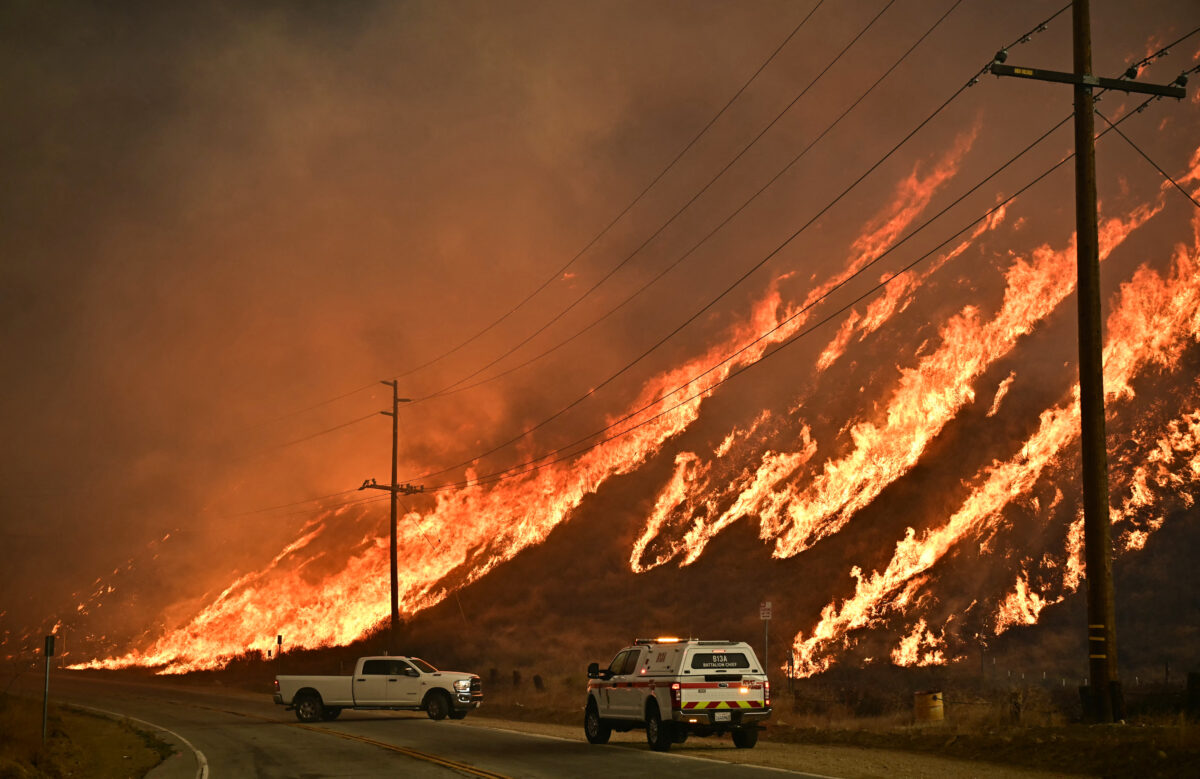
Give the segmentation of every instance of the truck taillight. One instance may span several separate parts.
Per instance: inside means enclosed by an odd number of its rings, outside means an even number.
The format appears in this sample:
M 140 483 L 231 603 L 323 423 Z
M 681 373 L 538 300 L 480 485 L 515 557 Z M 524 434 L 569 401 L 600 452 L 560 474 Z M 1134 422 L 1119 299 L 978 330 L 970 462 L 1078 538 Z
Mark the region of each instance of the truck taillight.
M 280 686 L 277 678 L 274 681 L 274 688 L 275 692 L 279 692 L 280 690 Z
M 672 709 L 681 709 L 681 685 L 678 683 L 673 683 L 670 688 L 671 696 L 671 703 Z
M 764 705 L 769 707 L 771 702 L 770 693 L 770 684 L 769 680 L 764 682 Z

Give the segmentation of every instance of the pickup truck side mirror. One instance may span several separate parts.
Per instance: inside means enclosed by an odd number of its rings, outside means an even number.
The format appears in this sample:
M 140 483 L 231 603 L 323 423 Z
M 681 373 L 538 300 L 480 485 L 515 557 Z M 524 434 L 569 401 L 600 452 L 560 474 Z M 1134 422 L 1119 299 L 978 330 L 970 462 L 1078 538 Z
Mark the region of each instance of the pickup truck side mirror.
M 411 677 L 419 677 L 419 672 L 415 669 L 410 667 L 405 670 L 405 675 Z
M 600 669 L 598 663 L 593 662 L 589 664 L 587 671 L 588 678 L 606 680 L 611 679 L 613 674 L 606 668 L 604 669 Z

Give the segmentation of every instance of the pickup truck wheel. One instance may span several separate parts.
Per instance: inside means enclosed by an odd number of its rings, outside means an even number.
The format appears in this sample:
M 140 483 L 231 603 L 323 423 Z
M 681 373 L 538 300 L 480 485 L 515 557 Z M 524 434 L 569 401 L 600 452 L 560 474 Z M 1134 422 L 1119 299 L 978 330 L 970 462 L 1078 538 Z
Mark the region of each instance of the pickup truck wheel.
M 433 720 L 438 721 L 446 718 L 451 710 L 451 703 L 446 693 L 439 690 L 435 690 L 430 693 L 426 700 L 425 707 L 428 717 Z
M 322 716 L 323 708 L 320 697 L 315 694 L 307 693 L 297 697 L 294 702 L 295 713 L 298 720 L 302 722 L 315 722 L 320 720 Z
M 324 721 L 332 721 L 337 719 L 340 715 L 342 711 L 342 707 L 322 707 L 321 719 Z
M 593 699 L 588 702 L 585 713 L 584 724 L 585 735 L 589 743 L 598 745 L 608 743 L 612 732 L 612 727 L 600 718 L 595 700 Z
M 736 747 L 741 748 L 752 748 L 756 745 L 758 737 L 758 727 L 745 727 L 733 731 L 731 736 Z
M 662 722 L 658 707 L 652 704 L 648 708 L 646 718 L 646 728 L 647 740 L 652 750 L 662 752 L 669 751 L 672 741 L 673 723 L 666 723 Z

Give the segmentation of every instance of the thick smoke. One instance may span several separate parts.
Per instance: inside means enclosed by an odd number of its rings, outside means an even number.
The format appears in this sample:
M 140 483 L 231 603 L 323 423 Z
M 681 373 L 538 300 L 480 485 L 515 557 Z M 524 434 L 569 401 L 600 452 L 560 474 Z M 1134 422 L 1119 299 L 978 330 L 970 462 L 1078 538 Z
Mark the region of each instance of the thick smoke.
M 330 496 L 325 505 L 379 494 L 350 492 L 366 477 L 387 478 L 389 389 L 376 384 L 446 352 L 510 309 L 595 236 L 730 97 L 801 15 L 787 3 L 687 10 L 631 5 L 358 4 L 323 7 L 285 3 L 254 8 L 154 4 L 103 13 L 86 5 L 6 8 L 2 49 L 12 98 L 5 101 L 5 178 L 4 352 L 16 381 L 1 409 L 11 443 L 3 487 L 6 651 L 53 623 L 96 637 L 100 655 L 144 648 L 217 602 L 287 574 L 315 588 L 356 560 L 378 571 L 386 503 L 367 503 L 315 518 L 307 497 Z M 463 477 L 459 463 L 515 435 L 606 379 L 779 245 L 969 77 L 997 46 L 1056 10 L 1046 5 L 1023 20 L 990 8 L 957 11 L 873 99 L 688 261 L 615 317 L 533 366 L 466 392 L 421 400 L 462 379 L 535 329 L 635 249 L 786 105 L 876 10 L 864 1 L 823 11 L 649 196 L 561 277 L 495 329 L 426 369 L 401 377 L 401 393 L 422 401 L 401 408 L 401 475 L 433 485 Z M 899 377 L 937 349 L 946 322 L 969 306 L 985 318 L 1002 307 L 1006 272 L 1019 257 L 1037 266 L 1043 245 L 1060 254 L 1070 246 L 1070 178 L 1064 171 L 991 224 L 912 273 L 883 325 L 867 303 L 712 395 L 698 417 L 623 467 L 583 460 L 585 474 L 528 483 L 570 496 L 559 522 L 605 522 L 599 503 L 620 514 L 621 533 L 602 536 L 626 563 L 678 461 L 698 489 L 671 522 L 678 527 L 726 511 L 744 476 L 770 455 L 815 449 L 785 485 L 802 492 L 830 461 L 851 451 L 854 424 L 878 423 Z M 928 218 L 1069 110 L 1067 93 L 986 79 L 750 280 L 620 379 L 523 442 L 473 466 L 484 474 L 571 441 L 629 409 L 649 381 L 718 348 L 772 288 L 784 313 L 842 272 L 870 220 L 886 218 L 897 193 L 954 157 L 952 169 L 906 219 Z M 902 476 L 846 515 L 851 525 L 772 569 L 797 631 L 810 631 L 825 604 L 851 594 L 850 568 L 881 569 L 908 525 L 923 530 L 956 510 L 968 478 L 1032 433 L 1040 411 L 1059 401 L 1072 378 L 1070 297 L 1023 333 L 1017 351 L 973 377 L 966 401 Z M 682 254 L 793 156 L 937 18 L 932 13 L 884 16 L 876 29 L 707 193 L 595 294 L 508 360 L 466 382 L 481 380 L 577 331 Z M 555 525 L 514 529 L 483 489 L 436 515 L 434 497 L 415 498 L 404 510 L 409 558 L 440 572 L 411 593 L 410 608 L 424 608 L 464 582 L 478 599 L 517 547 L 542 541 Z M 1062 156 L 1070 138 L 1061 135 L 942 219 L 873 274 L 890 274 Z M 1170 196 L 1134 153 L 1107 139 L 1101 147 L 1104 213 L 1120 217 Z M 1110 293 L 1143 262 L 1167 269 L 1174 244 L 1188 238 L 1187 212 L 1174 202 L 1105 262 Z M 1097 66 L 1108 73 L 1145 54 L 1149 32 L 1172 38 L 1178 9 L 1165 4 L 1130 20 L 1096 17 Z M 1196 103 L 1155 105 L 1142 141 L 1168 170 L 1181 170 L 1193 150 Z M 1072 497 L 1040 484 L 1019 508 L 1059 527 L 1038 542 L 1061 549 Z M 1006 559 L 972 585 L 998 602 L 1014 585 L 1016 570 L 1057 598 L 1037 560 Z M 993 614 L 947 598 L 925 604 L 931 636 L 973 618 L 972 631 L 988 630 Z M 1061 21 L 1019 52 L 1032 63 L 1058 68 L 1066 38 Z M 700 557 L 772 552 L 743 527 Z M 653 583 L 699 576 L 672 562 L 644 575 Z M 486 544 L 446 519 L 496 523 Z M 384 581 L 348 596 L 379 604 Z M 897 623 L 884 643 L 925 632 Z M 1133 102 L 1113 97 L 1104 110 L 1117 116 Z M 1012 377 L 995 416 L 992 390 Z M 1069 462 L 1052 479 L 1070 480 Z

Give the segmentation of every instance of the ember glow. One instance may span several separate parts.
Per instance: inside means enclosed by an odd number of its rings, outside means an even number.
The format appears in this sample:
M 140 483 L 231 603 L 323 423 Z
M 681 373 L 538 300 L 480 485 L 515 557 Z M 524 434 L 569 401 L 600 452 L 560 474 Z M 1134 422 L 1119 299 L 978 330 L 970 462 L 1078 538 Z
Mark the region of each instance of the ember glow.
M 750 77 L 800 17 L 795 9 L 748 2 L 686 13 L 652 4 L 616 16 L 606 3 L 507 15 L 468 0 L 460 14 L 433 4 L 281 10 L 277 17 L 181 11 L 143 19 L 149 34 L 127 55 L 110 47 L 118 22 L 81 11 L 83 54 L 55 59 L 61 20 L 50 11 L 8 10 L 31 35 L 11 56 L 30 80 L 8 119 L 24 155 L 13 170 L 10 372 L 31 377 L 6 402 L 8 436 L 23 450 L 5 470 L 5 547 L 21 583 L 52 569 L 48 591 L 0 603 L 0 646 L 12 658 L 48 630 L 63 637 L 72 667 L 188 673 L 275 651 L 340 646 L 378 635 L 389 619 L 387 497 L 354 488 L 390 465 L 379 379 L 395 377 L 402 395 L 399 474 L 427 489 L 402 501 L 398 544 L 400 613 L 408 625 L 451 608 L 486 633 L 489 599 L 510 571 L 523 571 L 531 604 L 566 582 L 599 610 L 652 582 L 722 580 L 731 555 L 740 555 L 739 596 L 779 603 L 771 636 L 787 635 L 798 675 L 869 661 L 916 668 L 957 663 L 991 641 L 1011 641 L 1077 600 L 1085 585 L 1078 501 L 1073 206 L 1065 130 L 1025 148 L 1070 110 L 1069 90 L 987 77 L 964 89 L 1000 38 L 1018 40 L 1037 20 L 992 4 L 909 11 L 913 29 L 934 25 L 924 44 L 886 12 L 858 48 L 806 88 L 867 20 L 860 3 L 824 4 L 757 77 Z M 1200 489 L 1200 215 L 1113 133 L 1098 143 L 1113 537 L 1119 561 L 1151 557 Z M 1137 115 L 1132 98 L 1110 94 L 1104 108 L 1194 197 L 1200 196 L 1200 102 L 1159 101 Z M 1127 64 L 1181 35 L 1178 3 L 1157 9 L 1096 12 Z M 634 631 L 665 613 L 720 634 L 758 628 L 751 615 L 716 614 L 671 588 L 645 615 L 603 618 Z M 1012 50 L 1033 64 L 1058 57 L 1070 26 L 1061 18 Z M 577 570 L 603 551 L 608 567 L 590 591 Z M 1198 63 L 1193 39 L 1160 60 L 1178 69 Z M 834 118 L 894 61 L 899 68 L 835 123 Z M 564 642 L 580 639 L 582 614 L 559 614 Z M 558 567 L 530 574 L 525 567 L 543 551 Z M 761 562 L 774 588 L 745 574 Z M 1144 77 L 1164 78 L 1158 59 Z

